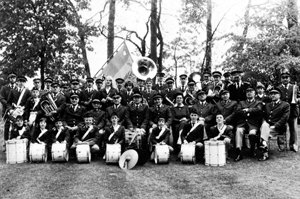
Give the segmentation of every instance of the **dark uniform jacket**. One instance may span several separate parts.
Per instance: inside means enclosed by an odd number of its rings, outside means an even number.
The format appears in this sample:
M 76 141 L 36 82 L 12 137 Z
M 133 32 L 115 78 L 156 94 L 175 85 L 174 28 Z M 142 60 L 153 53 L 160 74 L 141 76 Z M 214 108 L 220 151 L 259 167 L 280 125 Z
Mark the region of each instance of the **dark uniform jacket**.
M 14 85 L 12 86 L 10 85 L 6 85 L 2 87 L 0 91 L 0 102 L 2 103 L 3 107 L 3 114 L 4 114 L 8 106 L 8 102 L 7 102 L 9 94 L 12 89 L 16 89 L 16 86 Z
M 107 92 L 105 88 L 101 89 L 98 95 L 99 95 L 101 99 L 99 100 L 104 99 L 108 97 L 113 98 L 113 97 L 117 92 L 117 90 L 115 88 L 111 87 L 109 91 Z M 104 110 L 109 107 L 113 105 L 113 101 L 111 100 L 107 100 L 102 106 L 103 110 Z
M 84 125 L 80 125 L 78 128 L 74 137 L 74 142 L 77 143 L 79 141 L 86 142 L 84 141 L 89 142 L 89 145 L 93 145 L 97 143 L 100 136 L 99 131 L 98 133 L 98 128 L 94 125 L 93 124 L 92 128 L 89 132 L 85 137 L 83 137 L 89 129 L 89 126 Z
M 55 126 L 53 129 L 52 127 L 51 134 L 51 143 L 55 143 L 56 141 L 61 142 L 66 141 L 68 144 L 70 140 L 70 136 L 69 131 L 67 128 L 62 128 L 62 129 L 59 134 L 58 136 L 58 130 Z
M 200 103 L 202 102 L 197 102 L 197 103 L 193 105 L 193 109 L 194 108 L 196 109 L 199 116 L 200 117 L 201 117 L 205 119 L 205 123 L 208 124 L 213 124 L 214 122 L 215 113 L 216 111 L 214 105 L 211 104 L 206 102 L 203 104 Z
M 164 89 L 166 89 L 167 85 L 163 84 L 162 85 L 156 84 L 155 84 L 152 89 L 156 91 L 161 94 Z
M 92 114 L 92 115 L 94 119 L 94 123 L 97 127 L 99 130 L 104 128 L 106 120 L 106 114 L 103 110 L 99 109 L 100 110 L 93 109 L 87 112 L 88 115 L 89 113 Z
M 115 133 L 114 130 L 114 129 L 112 125 L 110 126 L 105 128 L 104 141 L 105 143 L 110 144 L 114 144 L 116 143 L 123 144 L 125 139 L 125 130 L 124 126 L 120 125 L 119 126 L 119 127 Z M 112 133 L 114 133 L 114 134 L 109 140 L 109 138 Z
M 226 122 L 226 124 L 234 124 L 235 122 L 234 120 L 233 122 L 234 115 L 237 108 L 237 103 L 236 101 L 228 100 L 226 103 L 223 99 L 222 101 L 217 102 L 215 107 L 217 108 L 216 114 L 220 113 L 221 114 L 222 114 Z
M 235 116 L 235 120 L 238 127 L 241 126 L 252 129 L 254 128 L 257 129 L 259 128 L 262 122 L 262 104 L 261 102 L 254 99 L 252 102 L 247 101 L 249 100 L 243 101 L 242 101 L 238 104 Z M 243 111 L 243 109 L 247 109 L 246 108 L 250 109 L 246 112 Z
M 286 124 L 288 120 L 290 112 L 290 105 L 286 102 L 280 100 L 280 101 L 274 104 L 272 103 L 274 102 L 268 103 L 266 104 L 263 109 L 264 114 L 264 118 L 266 122 L 270 124 L 271 126 L 275 126 L 275 130 L 279 132 L 285 132 L 286 128 Z
M 74 110 L 73 105 L 69 104 L 65 104 L 65 105 L 61 107 L 61 113 L 62 119 L 64 122 L 64 124 L 66 124 L 71 127 L 77 126 L 79 123 L 83 122 L 83 116 L 85 112 L 86 112 L 84 107 L 80 105 L 77 106 L 76 110 Z
M 143 128 L 145 131 L 147 128 L 149 116 L 149 109 L 147 105 L 141 103 L 137 105 L 133 103 L 129 105 L 128 104 L 128 109 L 129 119 L 128 128 Z
M 152 90 L 148 91 L 146 88 L 145 90 L 141 92 L 143 98 L 146 99 L 147 102 L 150 107 L 152 107 L 154 104 L 153 98 L 155 94 L 156 96 L 157 92 L 158 91 Z
M 81 104 L 82 104 L 88 108 L 89 110 L 93 108 L 92 107 L 91 102 L 93 98 L 94 100 L 94 96 L 96 96 L 96 92 L 97 92 L 96 90 L 92 89 L 89 91 L 87 87 L 86 89 L 82 90 L 81 93 L 82 98 L 81 101 L 82 99 Z
M 224 128 L 226 128 L 224 131 L 224 132 L 220 137 L 218 140 L 225 140 L 223 139 L 228 138 L 232 139 L 234 134 L 233 134 L 232 130 L 233 132 L 233 127 L 230 125 L 224 125 Z M 209 138 L 213 138 L 219 135 L 220 133 L 219 128 L 218 130 L 217 125 L 215 125 L 211 127 L 210 130 Z
M 36 113 L 41 114 L 42 112 L 42 108 L 41 110 L 40 104 L 41 100 L 39 98 L 39 103 L 38 101 L 36 105 L 35 103 L 35 99 L 32 97 L 30 98 L 29 98 L 25 105 L 25 111 L 23 116 L 24 118 L 24 120 L 29 120 L 30 112 L 38 112 Z
M 130 104 L 131 101 L 132 103 L 133 98 L 133 94 L 134 94 L 132 90 L 131 91 L 123 90 L 122 90 L 120 94 L 122 98 L 121 103 L 123 106 L 126 106 Z
M 10 109 L 15 107 L 12 107 L 12 103 L 17 104 L 17 103 L 19 99 L 20 94 L 21 96 L 21 92 L 17 91 L 19 90 L 13 89 L 10 91 L 10 93 L 8 97 L 7 104 L 8 102 L 8 108 Z M 30 90 L 29 90 L 25 88 L 23 89 L 26 89 L 24 94 L 19 105 L 21 106 L 25 106 L 25 105 L 27 101 L 31 96 L 31 94 Z
M 228 90 L 230 93 L 230 99 L 238 102 L 241 101 L 246 100 L 246 89 L 250 87 L 250 84 L 247 82 L 242 82 L 240 86 L 237 89 L 237 86 L 235 82 L 231 83 L 233 84 L 228 85 Z
M 129 121 L 127 120 L 129 120 L 127 107 L 123 106 L 120 104 L 117 108 L 115 105 L 111 106 L 106 109 L 106 126 L 110 126 L 111 124 L 111 117 L 113 113 L 116 113 L 118 115 L 119 119 L 119 124 L 124 126 L 128 125 Z
M 185 124 L 182 130 L 181 137 L 182 143 L 183 143 L 185 139 L 188 143 L 195 141 L 196 143 L 199 142 L 203 143 L 204 141 L 204 130 L 203 125 L 199 124 L 198 125 L 196 128 L 192 129 L 192 124 L 190 122 Z
M 26 139 L 30 140 L 30 133 L 29 129 L 24 126 L 21 127 L 15 126 L 11 131 L 10 139 L 13 139 L 19 137 L 17 136 L 21 136 L 21 140 L 22 139 L 28 138 Z M 23 132 L 22 134 L 20 133 Z
M 162 130 L 158 127 L 157 127 L 155 128 L 154 128 L 150 136 L 150 143 L 154 145 L 155 144 L 162 142 L 162 141 L 166 143 L 167 144 L 168 144 L 170 135 L 170 130 L 166 128 L 164 130 L 161 136 L 159 137 L 158 137 L 161 131 Z
M 167 88 L 166 89 L 162 91 L 162 95 L 164 98 L 163 103 L 169 106 L 172 106 L 172 103 L 175 104 L 174 95 L 176 92 L 176 90 L 171 89 Z M 168 98 L 169 100 L 166 99 Z
M 293 90 L 294 85 L 292 84 L 288 84 L 288 88 L 281 84 L 282 85 L 278 86 L 278 90 L 279 88 L 281 92 L 281 100 L 289 103 L 290 105 L 290 118 L 297 118 L 299 115 L 299 107 L 297 102 L 293 104 L 290 102 L 292 102 Z M 296 98 L 299 98 L 300 96 L 298 94 L 298 86 L 296 86 L 296 90 L 295 92 Z
M 43 135 L 40 128 L 38 127 L 34 129 L 33 135 L 31 141 L 33 143 L 40 143 L 39 141 L 43 142 L 47 144 L 49 144 L 49 142 L 51 139 L 51 132 L 46 129 L 46 131 Z
M 171 107 L 171 111 L 172 119 L 172 124 L 180 124 L 181 122 L 180 120 L 185 117 L 185 118 L 189 119 L 190 116 L 189 109 L 186 105 L 181 106 L 183 107 L 177 106 Z
M 172 117 L 171 112 L 169 106 L 163 104 L 159 107 L 155 106 L 150 108 L 149 111 L 149 123 L 150 127 L 154 124 L 158 124 L 158 119 L 162 117 L 164 118 L 168 127 L 171 125 L 172 121 Z

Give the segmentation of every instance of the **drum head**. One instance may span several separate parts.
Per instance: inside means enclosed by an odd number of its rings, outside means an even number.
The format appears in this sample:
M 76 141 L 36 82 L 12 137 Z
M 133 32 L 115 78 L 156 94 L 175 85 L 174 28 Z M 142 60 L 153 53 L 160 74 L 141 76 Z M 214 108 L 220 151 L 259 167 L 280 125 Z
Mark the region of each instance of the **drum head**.
M 135 150 L 131 149 L 126 151 L 121 155 L 121 156 L 119 160 L 119 165 L 121 169 L 131 169 L 137 164 L 139 157 L 138 153 Z

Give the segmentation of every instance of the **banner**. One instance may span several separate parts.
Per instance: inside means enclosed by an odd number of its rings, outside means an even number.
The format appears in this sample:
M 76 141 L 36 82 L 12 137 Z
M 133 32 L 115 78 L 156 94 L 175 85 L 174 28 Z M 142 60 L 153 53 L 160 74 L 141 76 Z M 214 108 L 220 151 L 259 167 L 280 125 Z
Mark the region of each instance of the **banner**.
M 133 59 L 132 58 L 129 51 L 127 46 L 125 42 L 124 41 L 123 45 L 113 57 L 107 64 L 102 73 L 105 76 L 112 76 L 114 79 L 119 78 L 127 79 L 127 78 L 132 72 L 131 68 L 132 68 Z

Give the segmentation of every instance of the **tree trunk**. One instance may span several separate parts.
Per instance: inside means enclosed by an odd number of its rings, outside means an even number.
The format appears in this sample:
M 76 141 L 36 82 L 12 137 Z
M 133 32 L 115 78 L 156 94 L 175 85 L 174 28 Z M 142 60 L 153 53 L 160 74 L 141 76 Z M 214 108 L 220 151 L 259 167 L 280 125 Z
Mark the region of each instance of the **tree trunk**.
M 46 48 L 47 47 L 43 46 L 39 55 L 40 59 L 40 70 L 41 84 L 42 82 L 41 88 L 44 89 L 44 84 L 45 74 L 46 64 L 46 60 L 45 56 Z
M 157 62 L 157 24 L 158 26 L 157 19 L 157 0 L 151 0 L 151 13 L 150 18 L 151 16 L 150 27 L 151 36 L 150 43 L 150 57 L 156 64 Z M 162 71 L 157 71 L 160 72 Z
M 110 0 L 109 13 L 108 27 L 107 44 L 107 59 L 108 59 L 112 58 L 114 51 L 114 31 L 115 13 L 115 0 Z
M 163 58 L 163 54 L 164 42 L 162 34 L 160 27 L 160 22 L 161 12 L 161 8 L 162 0 L 159 0 L 159 12 L 157 20 L 157 28 L 158 32 L 157 34 L 159 42 L 159 54 L 157 62 L 158 62 L 158 70 L 160 73 L 163 69 L 162 62 Z
M 85 39 L 85 35 L 83 30 L 80 30 L 79 32 L 80 42 L 79 40 L 80 44 L 80 47 L 82 51 L 83 61 L 85 68 L 85 72 L 87 77 L 90 77 L 91 75 L 89 64 L 87 56 L 86 45 Z
M 205 61 L 206 61 L 205 67 L 205 71 L 211 72 L 209 71 L 211 71 L 212 53 L 212 49 L 211 45 L 212 39 L 212 4 L 211 0 L 207 0 L 207 28 L 206 26 L 207 32 L 206 49 L 206 57 Z
M 298 13 L 297 4 L 297 0 L 286 0 L 288 1 L 287 4 L 288 7 L 287 12 L 287 17 L 288 29 L 291 30 L 294 26 L 298 26 Z

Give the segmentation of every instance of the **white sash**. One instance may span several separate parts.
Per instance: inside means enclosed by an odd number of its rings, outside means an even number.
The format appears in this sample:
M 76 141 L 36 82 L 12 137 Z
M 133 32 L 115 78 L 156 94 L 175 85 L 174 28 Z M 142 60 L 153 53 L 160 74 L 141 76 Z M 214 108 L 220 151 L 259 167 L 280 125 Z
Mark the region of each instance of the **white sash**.
M 39 138 L 43 136 L 47 131 L 47 129 L 43 129 L 45 130 L 41 130 L 41 132 L 38 137 Z
M 38 99 L 36 100 L 32 109 L 33 111 L 34 109 L 38 104 L 40 100 L 40 98 L 36 98 Z
M 23 89 L 18 99 L 16 106 L 19 106 L 24 95 L 26 90 L 26 88 L 23 88 Z
M 195 123 L 194 125 L 187 134 L 186 136 L 188 136 L 194 129 L 195 131 L 196 126 L 197 128 L 199 124 L 200 126 L 200 122 Z
M 20 136 L 22 136 L 25 131 L 25 127 L 22 128 L 22 129 L 18 131 Z
M 115 127 L 117 128 L 113 127 L 114 128 L 114 132 L 109 136 L 108 140 L 110 140 L 117 131 L 119 129 L 120 125 L 118 125 Z
M 59 129 L 58 130 L 58 131 L 55 137 L 57 139 L 61 133 L 63 129 L 61 128 Z
M 156 136 L 156 139 L 159 139 L 162 135 L 166 129 L 164 128 L 162 128 L 158 136 Z
M 90 132 L 93 128 L 93 126 L 90 126 L 88 130 L 86 132 L 82 137 L 82 139 L 83 141 Z
M 217 128 L 220 133 L 219 134 L 219 135 L 223 135 L 224 131 L 225 132 L 227 125 L 223 125 L 222 129 L 219 129 L 217 125 Z

